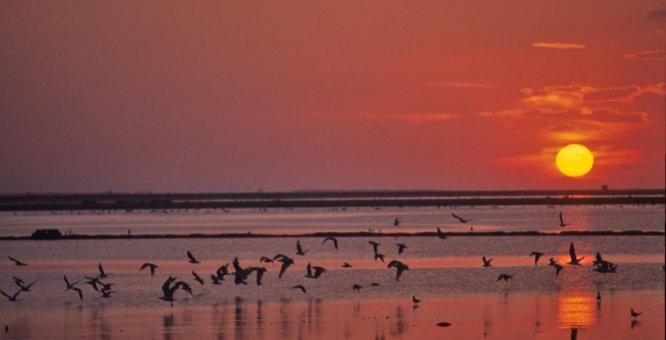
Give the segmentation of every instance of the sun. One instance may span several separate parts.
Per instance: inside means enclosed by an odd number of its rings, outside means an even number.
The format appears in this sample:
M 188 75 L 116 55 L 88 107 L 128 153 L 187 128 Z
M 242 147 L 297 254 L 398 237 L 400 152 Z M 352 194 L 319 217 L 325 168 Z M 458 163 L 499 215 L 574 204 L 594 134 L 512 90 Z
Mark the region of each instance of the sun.
M 586 175 L 592 169 L 594 162 L 594 157 L 591 151 L 585 146 L 578 144 L 569 144 L 558 151 L 556 158 L 556 165 L 562 174 L 571 177 L 580 177 Z

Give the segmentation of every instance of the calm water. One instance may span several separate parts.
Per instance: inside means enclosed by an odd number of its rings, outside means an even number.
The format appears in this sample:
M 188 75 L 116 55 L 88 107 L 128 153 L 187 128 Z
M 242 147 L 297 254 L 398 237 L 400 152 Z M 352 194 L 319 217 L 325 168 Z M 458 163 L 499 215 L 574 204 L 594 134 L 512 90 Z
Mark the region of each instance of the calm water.
M 134 234 L 247 232 L 262 233 L 297 233 L 317 231 L 364 231 L 369 229 L 388 231 L 424 231 L 439 227 L 453 231 L 467 231 L 472 227 L 478 231 L 500 230 L 509 231 L 521 230 L 560 231 L 558 215 L 561 211 L 567 223 L 571 223 L 566 230 L 654 230 L 663 231 L 665 227 L 664 205 L 633 206 L 629 205 L 603 206 L 530 206 L 438 208 L 434 207 L 414 208 L 353 208 L 332 210 L 328 209 L 270 209 L 266 210 L 248 209 L 236 209 L 225 212 L 221 210 L 179 210 L 160 212 L 143 211 L 125 212 L 93 212 L 89 211 L 0 213 L 0 235 L 28 235 L 38 228 L 59 228 L 81 234 L 125 234 L 129 228 Z M 467 224 L 461 224 L 452 217 L 451 212 L 473 221 Z M 392 225 L 395 217 L 403 221 L 398 229 Z
M 0 260 L 0 289 L 14 293 L 13 275 L 30 282 L 37 281 L 30 293 L 23 293 L 15 303 L 0 299 L 0 324 L 10 326 L 3 338 L 163 338 L 343 338 L 532 338 L 555 339 L 570 338 L 573 328 L 580 338 L 620 339 L 625 338 L 664 339 L 664 236 L 525 236 L 521 237 L 452 237 L 446 240 L 430 237 L 339 238 L 339 250 L 317 238 L 299 238 L 307 252 L 305 257 L 294 255 L 297 238 L 255 239 L 155 239 L 40 241 L 0 241 L 0 259 L 15 256 L 30 265 L 18 268 L 6 260 Z M 161 232 L 224 231 L 235 228 L 249 228 L 253 215 L 261 230 L 395 229 L 388 225 L 396 215 L 405 222 L 399 229 L 422 228 L 429 224 L 463 228 L 449 219 L 451 210 L 426 209 L 366 210 L 336 211 L 241 211 L 206 213 L 200 212 L 61 215 L 2 215 L 3 234 L 25 234 L 39 226 L 67 227 L 78 232 L 123 233 L 129 225 L 134 232 Z M 566 207 L 561 209 L 574 228 L 594 230 L 664 230 L 664 207 Z M 545 223 L 556 222 L 560 208 L 534 207 L 461 208 L 454 211 L 474 220 L 475 228 L 522 230 L 561 230 Z M 267 266 L 263 284 L 236 285 L 228 278 L 220 287 L 209 284 L 208 276 L 220 265 L 230 261 L 237 255 L 243 266 Z M 85 284 L 83 302 L 72 292 L 64 292 L 63 273 L 73 280 L 97 274 L 97 263 L 102 261 L 117 294 L 106 300 Z M 158 299 L 163 281 L 171 275 L 192 283 L 193 297 L 179 290 L 174 308 Z M 379 250 L 388 260 L 400 259 L 411 267 L 397 283 L 394 272 L 372 258 L 371 238 L 381 243 Z M 566 263 L 569 244 L 575 243 L 579 256 L 586 256 L 581 267 L 567 266 L 556 279 L 553 267 L 544 265 L 549 256 Z M 297 260 L 282 279 L 277 279 L 278 265 L 260 264 L 258 257 L 286 253 Z M 592 272 L 591 261 L 597 251 L 620 266 L 616 275 Z M 304 278 L 307 261 L 329 269 L 317 280 Z M 147 260 L 159 265 L 155 278 L 137 269 Z M 635 308 L 646 313 L 633 325 L 627 309 Z M 546 254 L 537 267 L 528 254 L 535 249 Z M 190 250 L 202 261 L 199 265 L 187 264 L 185 251 Z M 482 268 L 480 256 L 495 257 L 492 268 Z M 515 279 L 507 283 L 495 280 L 500 273 L 514 274 Z M 208 281 L 203 285 L 194 282 L 190 271 L 195 271 Z M 300 283 L 309 289 L 307 295 L 289 288 Z M 424 300 L 415 310 L 410 300 L 413 294 Z M 397 254 L 396 242 L 408 244 L 404 254 Z M 441 329 L 434 324 L 445 320 L 453 326 Z M 364 287 L 359 294 L 352 291 L 354 282 Z M 352 264 L 353 269 L 340 268 L 343 260 Z M 604 299 L 598 304 L 593 297 L 600 291 Z M 318 216 L 327 222 L 315 227 Z

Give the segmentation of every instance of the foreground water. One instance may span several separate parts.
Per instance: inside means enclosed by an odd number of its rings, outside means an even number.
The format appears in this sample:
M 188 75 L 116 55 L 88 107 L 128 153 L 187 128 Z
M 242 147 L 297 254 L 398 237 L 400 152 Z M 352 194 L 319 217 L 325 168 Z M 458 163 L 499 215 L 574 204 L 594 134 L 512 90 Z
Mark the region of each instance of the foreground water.
M 559 224 L 559 215 L 561 211 L 568 225 L 565 230 L 591 231 L 610 230 L 617 231 L 626 230 L 665 231 L 664 205 L 610 205 L 605 206 L 559 206 L 445 207 L 373 208 L 322 209 L 272 209 L 262 210 L 254 209 L 212 210 L 134 211 L 118 211 L 12 212 L 0 212 L 0 235 L 28 235 L 38 228 L 59 228 L 81 234 L 126 234 L 129 229 L 134 234 L 158 234 L 173 233 L 177 234 L 234 232 L 273 233 L 297 233 L 321 231 L 432 231 L 436 226 L 451 231 L 467 231 L 471 228 L 477 231 L 563 231 Z M 459 223 L 451 213 L 473 220 L 466 224 Z M 399 227 L 393 227 L 395 217 L 402 221 Z
M 307 252 L 304 257 L 294 255 L 296 238 L 260 239 L 156 239 L 112 240 L 0 241 L 1 256 L 16 256 L 29 265 L 21 268 L 4 260 L 0 265 L 0 289 L 15 291 L 11 276 L 19 276 L 27 282 L 37 281 L 31 292 L 20 294 L 17 302 L 0 301 L 0 323 L 10 326 L 7 335 L 20 338 L 114 337 L 153 338 L 371 338 L 460 337 L 471 338 L 568 338 L 574 328 L 580 338 L 664 338 L 664 238 L 660 236 L 524 236 L 520 237 L 454 237 L 444 240 L 433 237 L 378 237 L 379 251 L 387 255 L 387 261 L 396 257 L 411 267 L 397 283 L 394 271 L 374 259 L 367 238 L 339 238 L 339 250 L 317 238 L 299 238 Z M 219 266 L 229 261 L 236 255 L 243 266 L 265 265 L 268 270 L 262 284 L 235 285 L 229 277 L 221 286 L 210 285 L 209 276 Z M 74 292 L 64 292 L 63 274 L 77 281 L 85 275 L 97 275 L 97 262 L 102 262 L 117 293 L 107 300 L 87 285 L 80 284 L 85 292 L 83 303 Z M 158 299 L 163 281 L 169 276 L 177 276 L 193 285 L 194 295 L 178 291 L 174 308 Z M 550 256 L 565 264 L 570 242 L 575 244 L 579 256 L 585 256 L 582 267 L 566 266 L 558 278 L 553 268 L 544 264 Z M 278 266 L 259 264 L 259 256 L 271 256 L 282 252 L 294 257 L 296 262 L 282 279 L 277 278 Z M 602 274 L 592 271 L 591 262 L 596 251 L 619 265 L 618 274 Z M 305 265 L 310 261 L 329 270 L 316 280 L 305 278 Z M 154 277 L 137 269 L 147 260 L 159 266 Z M 546 254 L 537 267 L 528 255 L 534 249 Z M 628 308 L 635 308 L 645 313 L 637 323 L 632 323 Z M 189 249 L 201 260 L 200 264 L 189 264 L 185 258 Z M 494 257 L 493 267 L 482 268 L 481 256 Z M 515 279 L 509 282 L 496 282 L 500 273 L 512 274 Z M 193 281 L 191 271 L 195 271 L 207 281 L 203 286 Z M 412 309 L 411 295 L 424 299 L 420 307 Z M 408 247 L 404 254 L 397 254 L 396 243 L 406 243 Z M 297 284 L 307 287 L 307 294 L 289 288 Z M 358 294 L 351 289 L 354 283 L 364 286 Z M 451 327 L 441 328 L 434 325 L 443 321 L 451 323 Z M 342 269 L 342 261 L 351 263 L 354 268 Z M 595 296 L 598 291 L 604 297 L 598 305 Z

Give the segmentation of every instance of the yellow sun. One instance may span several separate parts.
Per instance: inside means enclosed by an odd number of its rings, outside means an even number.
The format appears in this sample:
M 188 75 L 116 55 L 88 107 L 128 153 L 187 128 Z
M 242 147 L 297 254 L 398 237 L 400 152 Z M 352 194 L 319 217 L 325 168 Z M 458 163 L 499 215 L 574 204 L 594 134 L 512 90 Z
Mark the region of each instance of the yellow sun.
M 583 176 L 589 172 L 592 168 L 594 163 L 594 157 L 591 151 L 585 146 L 578 144 L 570 144 L 560 149 L 556 157 L 556 165 L 560 172 L 569 177 L 578 177 Z

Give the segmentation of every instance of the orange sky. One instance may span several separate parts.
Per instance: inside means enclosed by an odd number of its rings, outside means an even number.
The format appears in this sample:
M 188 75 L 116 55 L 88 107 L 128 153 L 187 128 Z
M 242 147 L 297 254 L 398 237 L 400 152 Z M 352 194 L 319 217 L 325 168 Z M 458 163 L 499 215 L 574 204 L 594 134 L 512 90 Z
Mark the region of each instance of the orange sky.
M 320 189 L 474 189 L 595 188 L 604 183 L 616 188 L 665 187 L 665 67 L 666 7 L 662 1 L 602 1 L 413 1 L 407 2 L 335 1 L 324 4 L 316 1 L 242 2 L 203 2 L 162 1 L 150 4 L 127 1 L 100 2 L 78 1 L 2 1 L 0 8 L 0 192 L 51 191 L 233 191 Z M 573 141 L 589 146 L 597 158 L 592 172 L 582 179 L 565 178 L 553 167 L 556 149 Z

